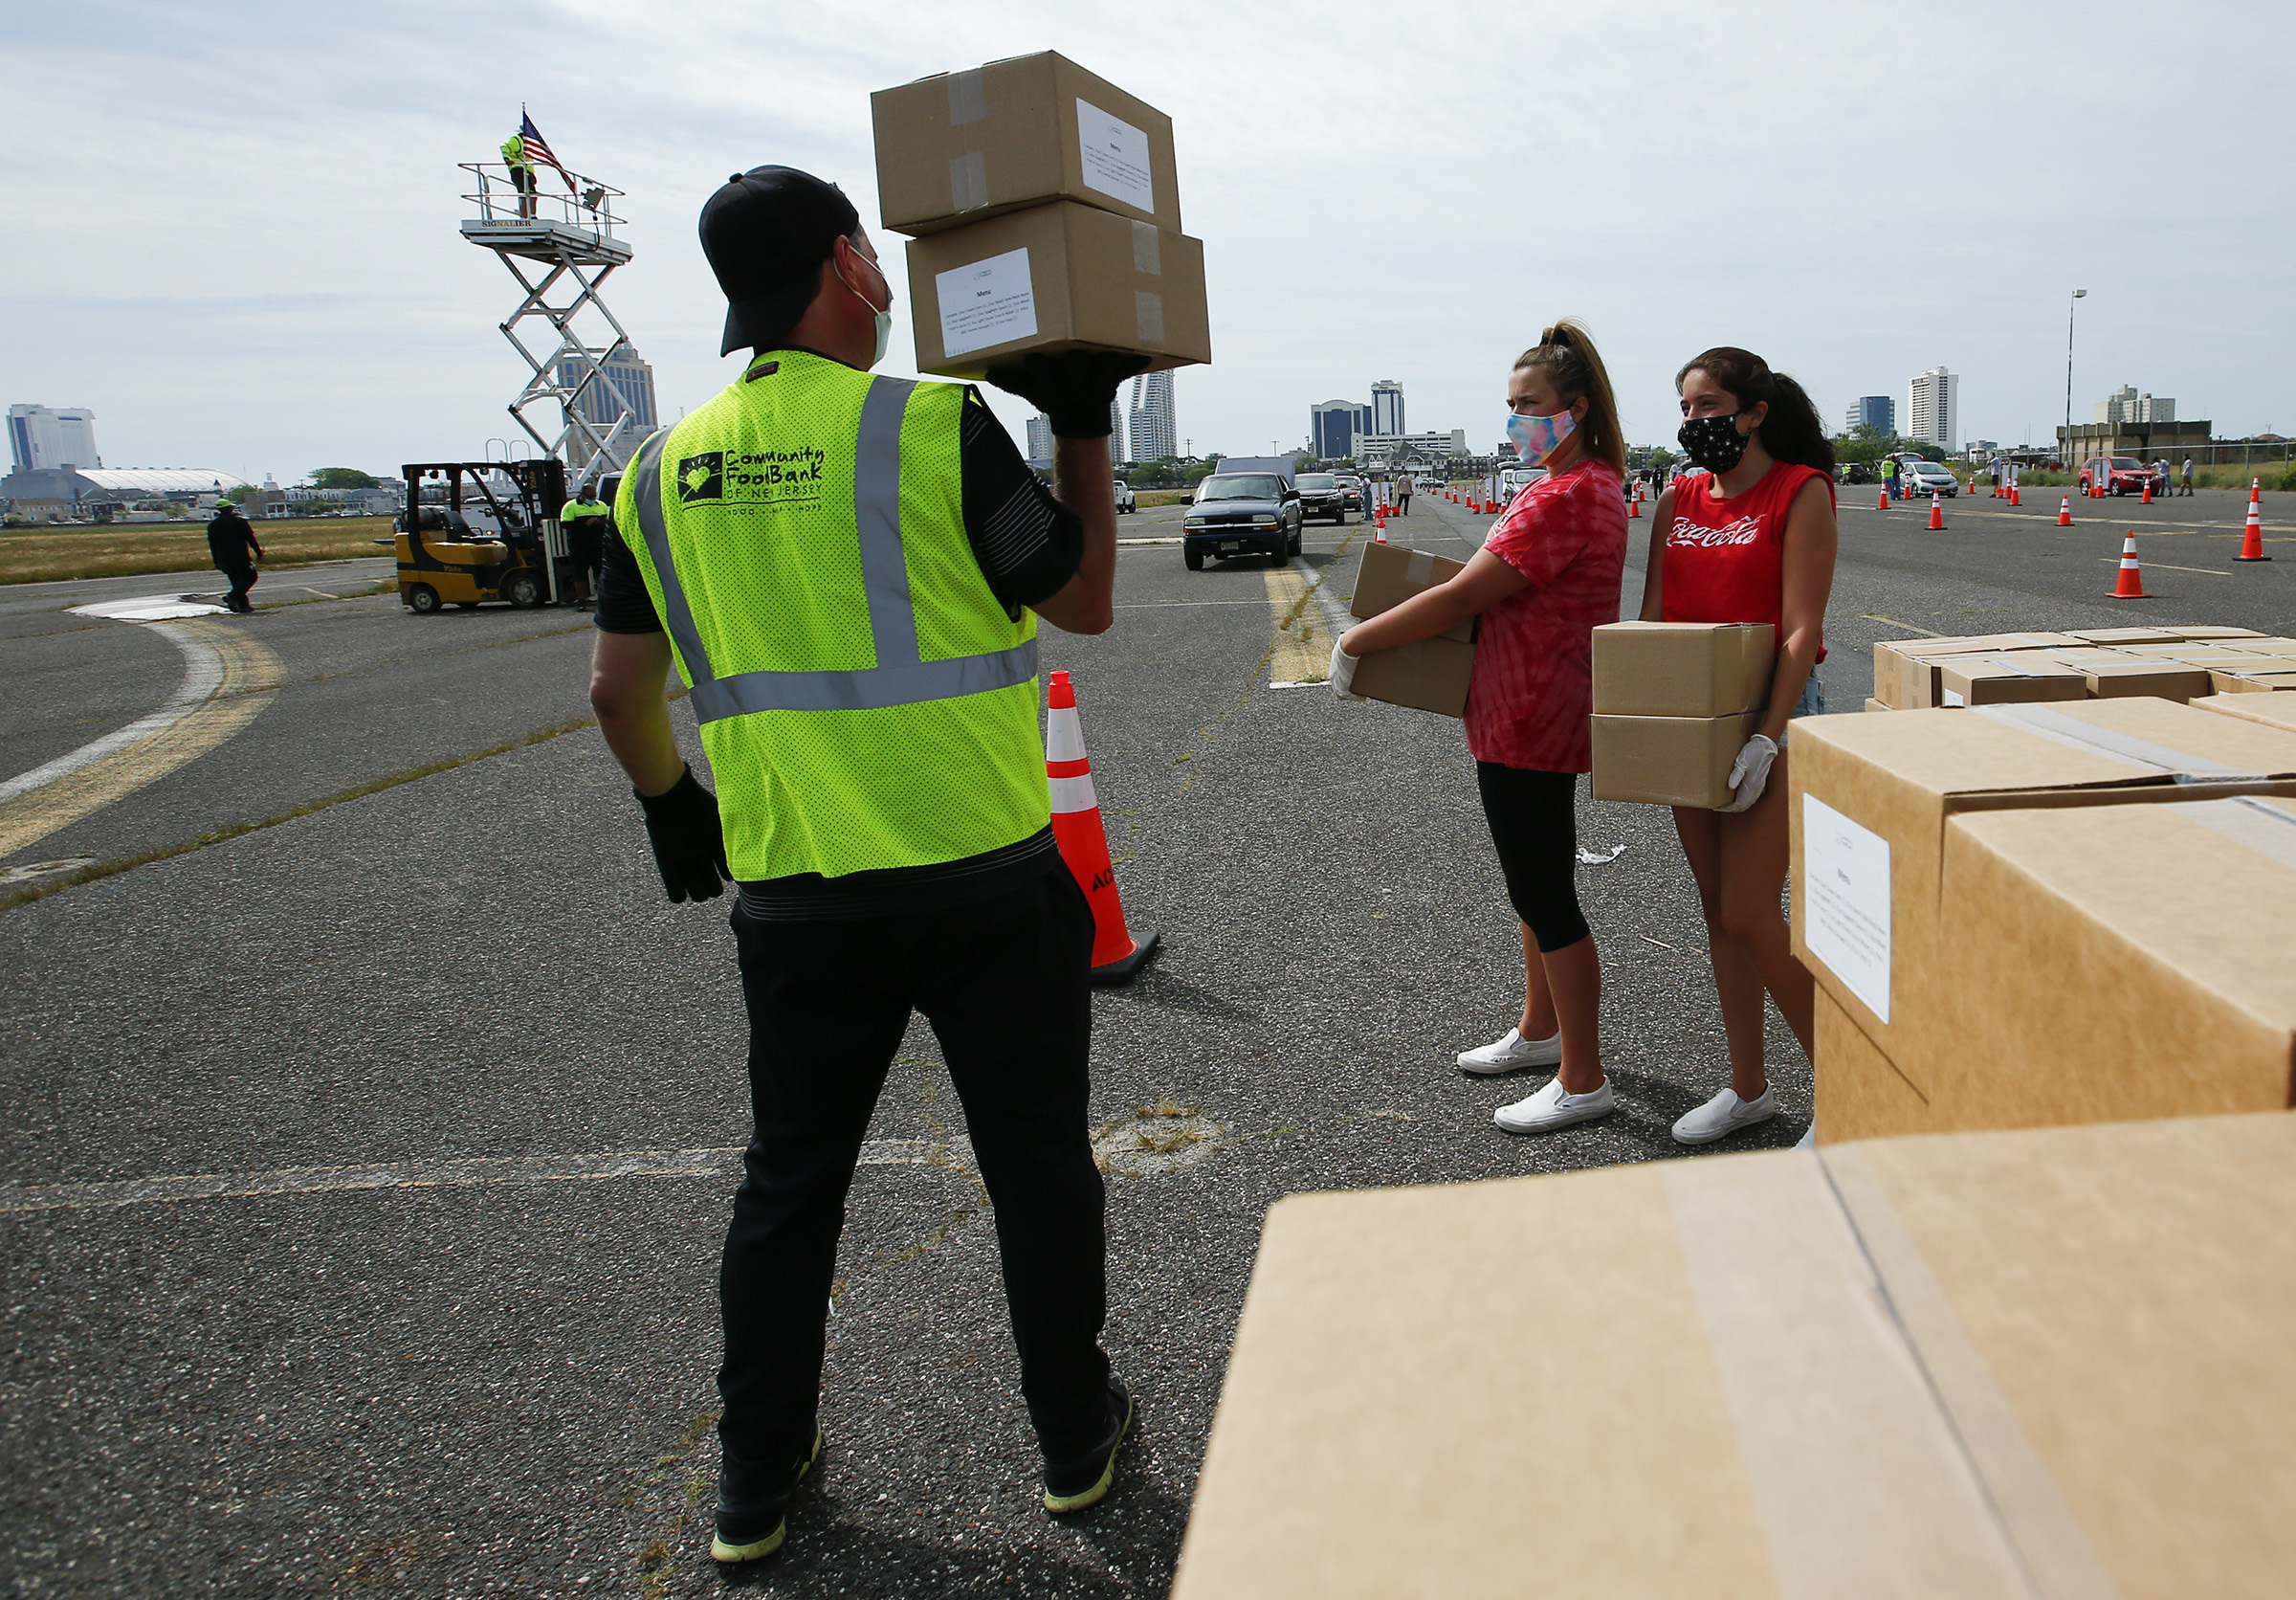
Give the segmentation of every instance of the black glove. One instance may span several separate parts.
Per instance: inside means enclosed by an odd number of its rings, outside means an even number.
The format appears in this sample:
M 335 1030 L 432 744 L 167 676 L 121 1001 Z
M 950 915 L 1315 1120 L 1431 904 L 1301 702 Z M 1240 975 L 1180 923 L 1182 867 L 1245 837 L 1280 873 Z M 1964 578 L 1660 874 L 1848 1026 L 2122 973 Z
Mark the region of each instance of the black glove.
M 676 785 L 658 796 L 637 796 L 644 810 L 648 833 L 669 900 L 673 903 L 717 898 L 722 893 L 721 878 L 730 881 L 716 795 L 699 784 L 688 767 Z
M 1081 349 L 1052 354 L 1028 354 L 1016 365 L 993 367 L 984 374 L 991 384 L 1036 405 L 1049 418 L 1055 437 L 1075 439 L 1107 438 L 1111 432 L 1110 408 L 1122 382 L 1145 369 L 1149 357 L 1114 351 Z

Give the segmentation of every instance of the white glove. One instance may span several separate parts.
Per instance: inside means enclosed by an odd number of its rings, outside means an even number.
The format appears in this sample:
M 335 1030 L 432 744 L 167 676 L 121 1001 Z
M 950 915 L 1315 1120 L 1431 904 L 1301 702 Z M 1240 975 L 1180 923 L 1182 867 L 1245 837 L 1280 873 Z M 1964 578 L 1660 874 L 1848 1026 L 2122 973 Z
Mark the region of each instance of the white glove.
M 1343 700 L 1361 700 L 1364 697 L 1351 693 L 1353 675 L 1359 658 L 1347 653 L 1336 642 L 1329 671 L 1329 682 L 1334 693 Z
M 1757 802 L 1763 793 L 1768 774 L 1778 752 L 1777 744 L 1766 736 L 1757 734 L 1749 739 L 1733 762 L 1728 781 L 1734 798 L 1719 810 L 1728 812 L 1744 811 Z

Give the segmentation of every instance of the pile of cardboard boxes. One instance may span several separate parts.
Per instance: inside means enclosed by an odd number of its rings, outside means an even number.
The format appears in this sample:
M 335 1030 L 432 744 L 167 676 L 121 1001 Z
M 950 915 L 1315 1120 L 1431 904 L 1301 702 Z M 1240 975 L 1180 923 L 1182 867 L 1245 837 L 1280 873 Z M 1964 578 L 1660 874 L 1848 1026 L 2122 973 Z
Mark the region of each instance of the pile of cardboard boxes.
M 1171 119 L 1055 53 L 1046 52 L 921 79 L 872 96 L 882 224 L 906 235 L 913 322 L 919 370 L 969 380 L 1028 353 L 1097 348 L 1147 355 L 1151 371 L 1211 359 L 1203 245 L 1181 232 Z
M 2143 696 L 2187 701 L 2210 695 L 2296 689 L 2296 641 L 2230 626 L 2187 628 L 2113 628 L 2065 633 L 2015 633 L 1968 637 L 1885 641 L 1874 646 L 1875 682 L 1869 712 Z
M 1471 1185 L 1292 1196 L 1269 1212 L 1173 1589 L 1176 1598 L 1536 1594 L 2277 1597 L 2296 1570 L 2296 1367 L 2285 1358 L 2296 1287 L 2296 695 L 2270 682 L 2296 646 L 2236 629 L 2006 635 L 1881 647 L 1877 704 L 1914 709 L 1797 722 L 1788 774 L 1794 951 L 1816 978 L 1817 1145 Z M 1768 689 L 1769 640 L 1632 624 L 1596 633 L 1596 793 L 1690 805 Z

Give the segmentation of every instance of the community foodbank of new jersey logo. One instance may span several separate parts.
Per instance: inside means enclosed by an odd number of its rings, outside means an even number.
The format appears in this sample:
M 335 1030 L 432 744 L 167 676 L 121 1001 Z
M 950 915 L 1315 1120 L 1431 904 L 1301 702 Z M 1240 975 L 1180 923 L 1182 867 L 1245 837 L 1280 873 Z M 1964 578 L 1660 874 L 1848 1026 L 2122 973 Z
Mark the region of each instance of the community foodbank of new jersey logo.
M 803 447 L 786 450 L 704 453 L 679 460 L 677 479 L 681 503 L 716 501 L 729 505 L 772 506 L 812 504 L 822 497 L 828 453 L 816 448 Z
M 719 500 L 723 493 L 723 452 L 711 452 L 684 458 L 678 464 L 677 483 L 681 503 Z

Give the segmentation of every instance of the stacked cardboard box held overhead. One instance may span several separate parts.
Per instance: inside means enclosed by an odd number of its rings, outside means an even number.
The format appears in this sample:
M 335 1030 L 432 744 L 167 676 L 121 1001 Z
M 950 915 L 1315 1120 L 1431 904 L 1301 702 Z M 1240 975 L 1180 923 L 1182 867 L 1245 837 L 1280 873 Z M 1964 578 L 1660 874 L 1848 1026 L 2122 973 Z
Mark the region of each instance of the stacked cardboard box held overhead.
M 1758 725 L 1776 668 L 1775 631 L 1769 624 L 1719 624 L 1628 621 L 1598 627 L 1593 633 L 1592 793 L 1600 799 L 1713 809 L 1730 803 L 1729 774 L 1735 758 Z
M 2288 1107 L 2296 1050 L 2296 729 L 2151 698 L 1806 721 L 1798 724 L 1790 774 L 1794 949 L 1821 986 L 1815 1061 L 1819 1141 Z
M 1233 1345 L 1172 1591 L 1175 1600 L 1380 1600 L 1533 1594 L 1586 1600 L 1765 1600 L 1794 1596 L 2266 1600 L 2284 1594 L 2296 1565 L 2296 1367 L 2285 1352 L 2296 1284 L 2296 1119 L 2284 1114 L 1910 1139 L 1411 1189 L 1293 1196 L 1270 1211 Z M 1527 1349 L 1553 1370 L 1526 1377 Z
M 1867 709 L 1911 709 L 2090 699 L 2151 697 L 2185 701 L 2215 694 L 2296 688 L 2296 642 L 2233 627 L 2208 626 L 2185 628 L 2124 628 L 2067 633 L 2031 633 L 1879 642 L 1874 647 L 1874 697 Z
M 1211 359 L 1202 243 L 1181 233 L 1171 119 L 1052 52 L 932 77 L 872 96 L 883 226 L 914 236 L 907 246 L 913 323 L 920 370 L 969 379 L 1032 352 L 1098 348 L 1146 355 L 1152 370 Z

